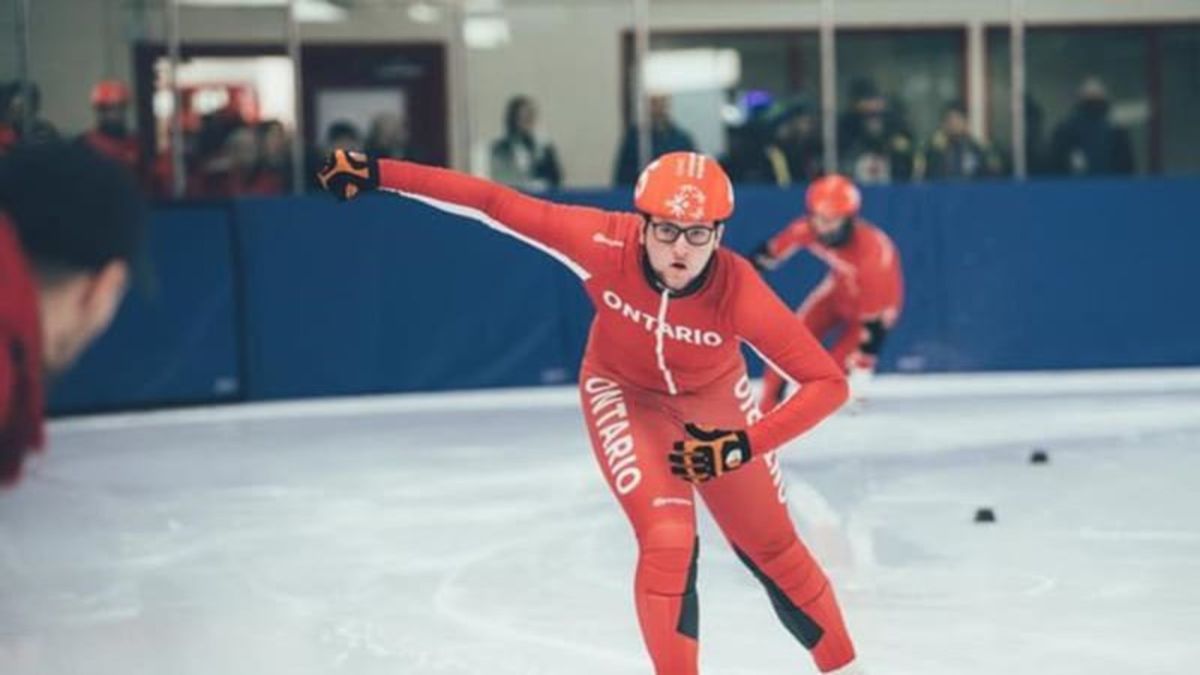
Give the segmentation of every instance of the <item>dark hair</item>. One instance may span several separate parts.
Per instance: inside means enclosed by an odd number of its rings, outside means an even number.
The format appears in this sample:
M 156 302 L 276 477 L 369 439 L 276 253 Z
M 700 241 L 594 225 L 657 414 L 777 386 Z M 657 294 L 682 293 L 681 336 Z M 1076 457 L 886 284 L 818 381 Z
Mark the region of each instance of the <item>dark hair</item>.
M 510 136 L 514 135 L 518 132 L 517 123 L 519 112 L 522 106 L 534 103 L 530 97 L 523 95 L 518 95 L 509 99 L 506 107 L 504 120 L 506 135 Z
M 17 80 L 13 80 L 0 85 L 0 120 L 15 126 L 21 123 L 21 120 L 9 119 L 10 109 L 13 102 L 27 95 L 28 108 L 26 114 L 33 117 L 40 108 L 41 98 L 40 89 L 36 83 Z
M 333 142 L 335 139 L 348 136 L 360 141 L 362 136 L 358 129 L 352 122 L 345 120 L 338 120 L 331 123 L 327 129 L 326 138 L 326 142 Z
M 880 96 L 880 92 L 873 79 L 862 77 L 852 79 L 849 85 L 849 97 L 851 101 L 857 101 L 876 98 Z
M 952 112 L 956 112 L 965 117 L 967 114 L 966 108 L 961 100 L 953 100 L 945 105 L 942 112 L 942 117 L 945 118 L 945 116 Z
M 5 212 L 14 224 L 24 251 L 42 278 L 64 273 L 95 272 L 116 259 L 134 263 L 139 259 L 144 234 L 145 204 L 130 172 L 100 155 L 84 144 L 71 144 L 58 141 L 47 141 L 42 143 L 21 145 L 0 160 L 0 211 Z
M 194 159 L 203 162 L 222 150 L 230 137 L 237 130 L 246 126 L 241 117 L 231 117 L 218 111 L 201 116 L 200 126 L 195 136 L 194 143 Z
M 798 95 L 778 101 L 765 112 L 765 120 L 771 127 L 776 128 L 791 121 L 796 118 L 804 116 L 815 116 L 816 108 L 811 99 L 803 95 Z

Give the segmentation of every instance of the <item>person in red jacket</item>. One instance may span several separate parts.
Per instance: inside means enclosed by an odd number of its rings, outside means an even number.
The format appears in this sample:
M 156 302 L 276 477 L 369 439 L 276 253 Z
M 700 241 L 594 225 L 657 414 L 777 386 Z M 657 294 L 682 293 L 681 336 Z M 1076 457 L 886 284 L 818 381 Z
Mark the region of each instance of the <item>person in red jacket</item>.
M 43 380 L 65 370 L 94 338 L 107 328 L 125 292 L 131 262 L 141 246 L 143 213 L 140 195 L 129 174 L 83 146 L 53 141 L 19 146 L 0 160 L 0 486 L 12 485 L 20 478 L 26 455 L 43 447 Z
M 543 201 L 502 186 L 452 171 L 339 151 L 333 153 L 318 177 L 323 186 L 343 200 L 379 188 L 479 222 L 534 246 L 561 262 L 579 277 L 596 308 L 579 378 L 581 401 L 594 455 L 608 484 L 632 525 L 639 552 L 634 582 L 635 606 L 644 639 L 657 674 L 684 675 L 697 673 L 698 643 L 696 492 L 702 498 L 739 556 L 766 588 L 778 616 L 823 672 L 851 672 L 856 655 L 828 578 L 797 535 L 786 506 L 781 470 L 775 450 L 833 413 L 847 398 L 847 386 L 840 368 L 743 258 L 718 245 L 735 202 L 732 187 L 722 167 L 710 157 L 690 152 L 668 153 L 645 168 L 635 186 L 636 213 L 611 212 Z M 802 386 L 789 402 L 764 416 L 757 407 L 739 348 L 744 342 Z
M 107 80 L 97 83 L 93 88 L 91 94 L 91 102 L 96 118 L 95 127 L 79 136 L 79 141 L 116 163 L 125 167 L 134 175 L 140 178 L 144 175 L 142 154 L 140 144 L 136 136 L 129 131 L 127 121 L 130 91 L 124 83 L 114 80 Z
M 830 272 L 797 310 L 809 332 L 821 339 L 841 330 L 830 351 L 834 360 L 849 374 L 856 398 L 861 394 L 861 385 L 874 371 L 878 355 L 886 336 L 898 320 L 903 304 L 903 277 L 900 257 L 892 241 L 880 228 L 857 216 L 862 202 L 860 192 L 851 181 L 841 175 L 830 175 L 813 182 L 806 193 L 807 215 L 792 222 L 760 247 L 751 259 L 760 271 L 775 269 L 798 251 L 806 249 L 829 266 Z M 762 405 L 770 410 L 784 398 L 785 380 L 777 368 L 769 367 L 764 372 Z

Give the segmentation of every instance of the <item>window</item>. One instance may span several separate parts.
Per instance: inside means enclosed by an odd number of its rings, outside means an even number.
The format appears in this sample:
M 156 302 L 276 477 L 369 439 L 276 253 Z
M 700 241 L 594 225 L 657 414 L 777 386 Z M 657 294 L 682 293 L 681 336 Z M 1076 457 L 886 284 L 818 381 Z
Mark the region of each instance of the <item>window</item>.
M 1151 45 L 1152 28 L 1042 28 L 1030 27 L 1026 34 L 1027 109 L 1026 114 L 1028 162 L 1031 174 L 1128 174 L 1121 145 L 1132 151 L 1132 172 L 1148 172 L 1158 163 L 1157 148 L 1152 145 L 1153 103 Z M 1002 147 L 1012 148 L 1010 31 L 997 28 L 988 32 L 988 113 L 990 138 Z M 1088 157 L 1064 138 L 1091 133 L 1079 130 L 1088 124 L 1081 120 L 1089 114 L 1079 105 L 1084 98 L 1108 101 L 1106 115 L 1118 134 L 1106 140 L 1082 141 L 1100 146 L 1117 148 L 1109 158 Z
M 949 103 L 965 99 L 964 82 L 965 33 L 961 30 L 911 30 L 907 31 L 839 31 L 836 39 L 838 94 L 839 110 L 850 110 L 853 96 L 852 89 L 856 82 L 871 82 L 889 101 L 917 141 L 927 139 L 937 129 L 943 108 Z
M 1200 172 L 1200 126 L 1196 122 L 1197 113 L 1200 109 L 1200 26 L 1163 29 L 1157 41 L 1160 72 L 1161 108 L 1161 129 L 1159 138 L 1162 168 L 1165 173 L 1172 174 Z
M 688 87 L 685 91 L 672 87 L 670 82 L 651 83 L 652 92 L 666 94 L 670 100 L 671 114 L 678 124 L 692 134 L 699 149 L 718 156 L 726 154 L 730 150 L 727 126 L 737 122 L 737 114 L 747 114 L 746 108 L 803 95 L 814 103 L 819 99 L 820 75 L 818 38 L 816 32 L 763 32 L 693 33 L 652 32 L 650 40 L 651 60 L 659 55 L 695 50 L 732 53 L 737 64 L 737 74 L 733 81 L 709 88 Z M 632 101 L 634 80 L 627 77 L 627 101 Z M 632 63 L 632 36 L 627 36 L 628 63 Z M 627 108 L 628 117 L 632 122 L 632 108 L 630 104 Z

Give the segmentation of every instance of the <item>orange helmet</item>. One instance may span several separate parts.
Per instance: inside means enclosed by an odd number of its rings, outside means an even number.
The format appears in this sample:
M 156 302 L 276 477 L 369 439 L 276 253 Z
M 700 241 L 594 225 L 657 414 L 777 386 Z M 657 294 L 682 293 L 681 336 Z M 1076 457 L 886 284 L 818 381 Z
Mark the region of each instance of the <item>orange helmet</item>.
M 733 212 L 734 202 L 732 183 L 719 163 L 711 157 L 693 152 L 672 152 L 659 157 L 643 170 L 636 184 L 634 193 L 636 210 L 651 216 L 682 222 L 717 222 L 726 220 Z
M 129 88 L 122 82 L 115 80 L 104 80 L 96 84 L 93 88 L 91 94 L 91 103 L 93 107 L 104 106 L 122 105 L 128 103 L 130 96 Z
M 809 186 L 806 195 L 806 206 L 810 213 L 832 218 L 841 217 L 850 217 L 857 214 L 861 205 L 861 194 L 855 185 L 846 177 L 834 174 L 819 178 Z

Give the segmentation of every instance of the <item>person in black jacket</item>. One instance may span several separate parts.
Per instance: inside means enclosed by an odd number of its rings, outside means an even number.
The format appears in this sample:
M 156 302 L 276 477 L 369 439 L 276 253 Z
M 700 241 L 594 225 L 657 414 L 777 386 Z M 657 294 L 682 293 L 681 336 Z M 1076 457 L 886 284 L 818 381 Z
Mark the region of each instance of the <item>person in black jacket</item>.
M 945 106 L 940 127 L 934 132 L 918 159 L 918 173 L 927 179 L 973 179 L 1001 174 L 1003 168 L 999 158 L 988 145 L 973 137 L 969 131 L 965 106 L 959 100 Z
M 840 172 L 863 184 L 878 184 L 909 181 L 912 177 L 915 164 L 915 148 L 912 136 L 902 116 L 870 79 L 861 78 L 853 81 L 850 87 L 851 106 L 838 119 L 838 137 Z
M 650 97 L 649 106 L 651 129 L 651 147 L 649 157 L 658 157 L 670 152 L 693 151 L 697 148 L 692 137 L 687 131 L 676 125 L 670 116 L 670 98 L 659 95 Z M 638 153 L 638 128 L 633 124 L 627 131 L 621 144 L 614 169 L 614 185 L 634 185 L 641 171 Z
M 1090 76 L 1081 85 L 1077 102 L 1070 116 L 1059 124 L 1052 135 L 1050 153 L 1051 171 L 1057 174 L 1079 176 L 1112 175 L 1127 175 L 1136 172 L 1129 131 L 1114 124 L 1110 119 L 1110 102 L 1107 90 L 1102 81 Z

